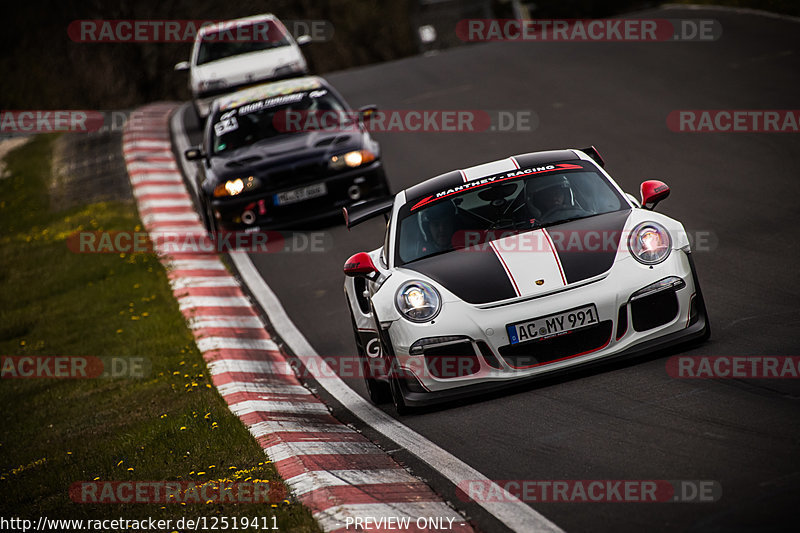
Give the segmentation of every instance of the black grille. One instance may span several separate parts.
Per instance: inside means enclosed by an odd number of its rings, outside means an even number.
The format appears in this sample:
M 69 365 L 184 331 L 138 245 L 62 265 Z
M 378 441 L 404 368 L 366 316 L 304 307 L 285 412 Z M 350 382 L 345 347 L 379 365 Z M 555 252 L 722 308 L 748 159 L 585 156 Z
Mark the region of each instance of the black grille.
M 270 187 L 276 187 L 284 185 L 297 183 L 298 184 L 305 183 L 328 175 L 326 167 L 318 162 L 305 162 L 277 168 L 273 170 L 268 171 L 266 180 Z
M 664 290 L 631 302 L 631 311 L 633 328 L 638 332 L 649 330 L 667 323 L 671 321 L 677 316 L 679 309 L 677 296 L 675 292 L 671 290 Z
M 496 369 L 501 369 L 502 367 L 499 361 L 492 351 L 488 344 L 483 341 L 478 341 L 477 343 L 480 351 L 482 355 L 486 361 L 490 366 Z
M 538 341 L 521 344 L 503 346 L 499 348 L 500 354 L 512 368 L 524 368 L 574 356 L 599 349 L 606 345 L 610 340 L 612 329 L 612 321 L 608 320 L 595 325 L 580 329 L 564 335 Z
M 627 304 L 624 304 L 619 308 L 617 324 L 616 340 L 620 339 L 624 336 L 627 331 L 628 325 L 628 319 Z
M 444 345 L 436 345 L 424 348 L 424 354 L 426 366 L 431 375 L 438 378 L 451 378 L 460 377 L 473 374 L 479 371 L 480 367 L 480 363 L 471 343 L 467 341 Z

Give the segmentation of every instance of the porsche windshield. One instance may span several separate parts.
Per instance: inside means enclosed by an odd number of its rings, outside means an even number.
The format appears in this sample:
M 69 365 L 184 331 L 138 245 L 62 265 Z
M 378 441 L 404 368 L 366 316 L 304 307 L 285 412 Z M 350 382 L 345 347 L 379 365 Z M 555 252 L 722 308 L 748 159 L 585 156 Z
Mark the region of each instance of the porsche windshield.
M 262 21 L 248 24 L 243 24 L 209 33 L 204 36 L 198 52 L 197 65 L 201 65 L 229 57 L 290 45 L 289 37 L 273 21 Z
M 412 199 L 401 210 L 398 217 L 397 256 L 400 265 L 433 255 L 486 242 L 517 233 L 629 208 L 629 204 L 602 174 L 598 173 L 589 163 L 570 164 L 573 169 L 566 171 L 553 170 L 537 171 L 517 178 L 513 173 L 500 174 L 476 180 L 420 198 Z
M 322 115 L 336 120 L 346 121 L 350 115 L 342 103 L 327 89 L 322 88 L 310 91 L 298 92 L 274 96 L 242 105 L 215 115 L 212 130 L 212 147 L 214 155 L 227 152 L 278 136 L 295 134 L 319 128 L 335 127 L 339 124 L 332 124 L 331 120 L 317 121 L 302 120 L 297 117 L 305 117 Z

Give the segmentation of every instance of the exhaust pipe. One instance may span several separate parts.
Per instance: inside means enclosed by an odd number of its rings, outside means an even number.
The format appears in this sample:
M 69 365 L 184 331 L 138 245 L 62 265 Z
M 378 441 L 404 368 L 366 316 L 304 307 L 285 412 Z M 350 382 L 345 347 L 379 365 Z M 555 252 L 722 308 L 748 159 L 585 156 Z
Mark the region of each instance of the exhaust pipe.
M 252 225 L 256 220 L 256 216 L 253 210 L 247 210 L 243 212 L 241 216 L 242 222 L 248 225 Z

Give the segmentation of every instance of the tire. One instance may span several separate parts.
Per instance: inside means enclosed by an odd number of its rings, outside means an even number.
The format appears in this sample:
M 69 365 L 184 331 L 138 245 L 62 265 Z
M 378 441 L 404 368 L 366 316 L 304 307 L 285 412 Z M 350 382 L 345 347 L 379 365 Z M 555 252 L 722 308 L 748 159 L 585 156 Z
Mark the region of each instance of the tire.
M 389 384 L 381 380 L 370 377 L 369 359 L 366 353 L 366 350 L 361 341 L 351 308 L 349 298 L 347 302 L 350 314 L 351 322 L 355 341 L 358 355 L 360 361 L 366 387 L 370 401 L 376 405 L 386 404 L 392 401 L 392 397 Z
M 201 215 L 202 221 L 212 241 L 216 241 L 218 231 L 219 231 L 218 225 L 207 199 L 203 198 L 201 201 L 203 207 Z
M 400 371 L 397 364 L 393 349 L 390 344 L 391 341 L 379 331 L 379 337 L 382 356 L 385 358 L 388 369 L 389 385 L 390 394 L 392 403 L 398 415 L 403 415 L 410 414 L 414 410 L 405 403 L 402 389 Z
M 401 386 L 398 377 L 392 373 L 389 378 L 389 386 L 391 393 L 391 400 L 398 415 L 404 415 L 412 413 L 412 409 L 406 405 L 402 392 Z

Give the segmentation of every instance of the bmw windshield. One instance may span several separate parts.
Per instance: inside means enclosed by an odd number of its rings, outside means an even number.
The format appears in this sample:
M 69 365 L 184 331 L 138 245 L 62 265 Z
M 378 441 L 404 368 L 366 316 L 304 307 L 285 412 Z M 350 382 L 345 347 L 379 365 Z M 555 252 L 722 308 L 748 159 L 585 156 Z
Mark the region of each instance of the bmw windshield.
M 629 208 L 629 204 L 612 184 L 589 163 L 578 161 L 567 164 L 554 164 L 536 169 L 513 171 L 478 179 L 419 198 L 412 199 L 400 210 L 397 227 L 396 247 L 398 264 L 404 264 L 430 256 L 504 237 L 509 235 Z
M 329 122 L 299 121 L 295 118 L 323 115 L 327 118 L 332 117 L 338 121 L 345 121 L 350 115 L 344 106 L 331 92 L 324 88 L 319 89 L 274 96 L 246 104 L 214 115 L 212 134 L 212 146 L 213 154 L 227 153 L 242 147 L 279 136 L 304 132 L 315 128 L 334 127 L 338 126 Z

